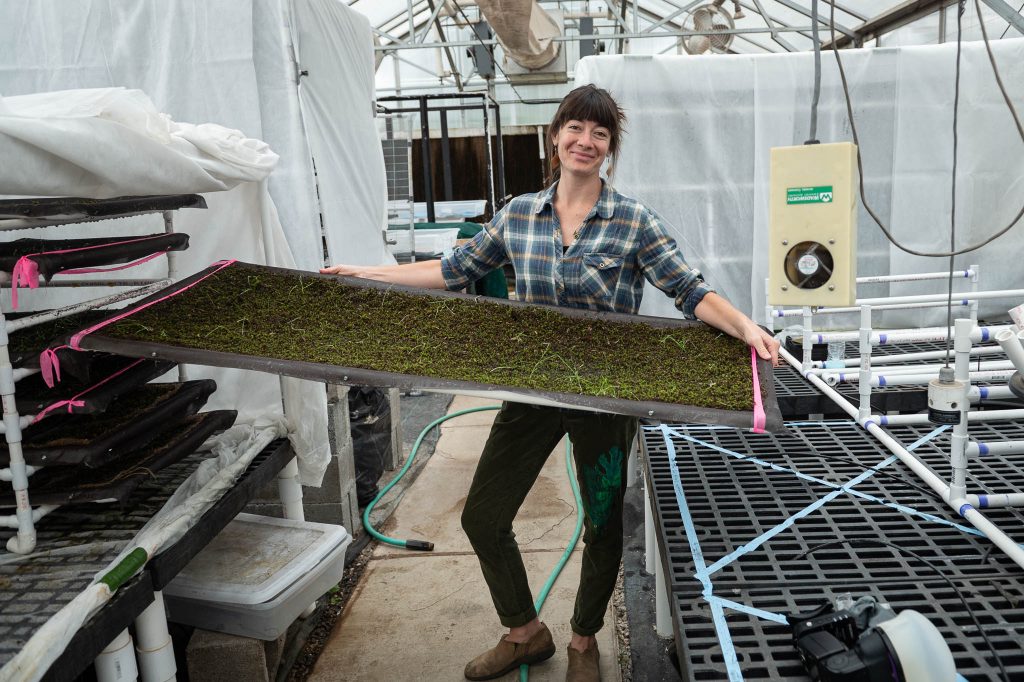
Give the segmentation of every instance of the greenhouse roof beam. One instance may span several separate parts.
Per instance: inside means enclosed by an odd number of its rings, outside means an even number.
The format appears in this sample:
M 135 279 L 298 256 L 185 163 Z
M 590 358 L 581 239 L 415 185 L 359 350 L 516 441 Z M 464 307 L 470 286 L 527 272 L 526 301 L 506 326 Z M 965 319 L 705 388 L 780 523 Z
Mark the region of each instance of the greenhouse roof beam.
M 771 17 L 762 4 L 761 0 L 753 0 L 758 12 L 762 17 L 770 30 L 772 39 L 787 51 L 792 52 L 798 51 L 796 47 L 782 37 L 777 30 Z
M 931 13 L 951 3 L 950 0 L 908 0 L 868 20 L 852 30 L 856 37 L 844 36 L 836 38 L 835 47 L 841 48 L 854 44 L 859 45 L 867 40 Z M 826 41 L 822 47 L 831 49 L 832 41 Z
M 1019 12 L 1002 0 L 981 0 L 994 11 L 1004 20 L 1020 33 L 1024 36 L 1024 18 Z
M 785 7 L 801 14 L 809 18 L 812 16 L 810 9 L 792 0 L 774 0 L 779 4 Z M 856 37 L 856 34 L 849 28 L 838 23 L 834 26 L 838 32 L 850 37 Z M 829 24 L 828 17 L 819 13 L 818 21 L 827 28 Z

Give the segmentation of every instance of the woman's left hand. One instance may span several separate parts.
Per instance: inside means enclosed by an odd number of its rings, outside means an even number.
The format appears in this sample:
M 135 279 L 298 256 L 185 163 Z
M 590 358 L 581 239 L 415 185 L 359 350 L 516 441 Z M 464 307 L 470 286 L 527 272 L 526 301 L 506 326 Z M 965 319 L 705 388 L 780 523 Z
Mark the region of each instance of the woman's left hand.
M 779 367 L 779 354 L 780 342 L 764 329 L 750 321 L 744 330 L 743 337 L 743 341 L 753 348 L 760 358 L 767 360 L 771 360 L 773 366 Z

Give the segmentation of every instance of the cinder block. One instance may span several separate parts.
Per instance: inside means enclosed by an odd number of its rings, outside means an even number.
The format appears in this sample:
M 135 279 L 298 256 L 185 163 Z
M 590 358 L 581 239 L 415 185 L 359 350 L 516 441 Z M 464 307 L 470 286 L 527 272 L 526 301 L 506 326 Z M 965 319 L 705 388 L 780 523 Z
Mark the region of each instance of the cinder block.
M 288 630 L 279 636 L 276 640 L 263 642 L 268 674 L 270 680 L 275 680 L 277 675 L 277 670 L 281 662 L 288 636 Z
M 229 680 L 245 680 L 255 682 L 269 682 L 270 678 L 267 663 L 265 641 L 196 629 L 187 647 L 186 651 L 189 679 L 193 682 L 223 682 Z

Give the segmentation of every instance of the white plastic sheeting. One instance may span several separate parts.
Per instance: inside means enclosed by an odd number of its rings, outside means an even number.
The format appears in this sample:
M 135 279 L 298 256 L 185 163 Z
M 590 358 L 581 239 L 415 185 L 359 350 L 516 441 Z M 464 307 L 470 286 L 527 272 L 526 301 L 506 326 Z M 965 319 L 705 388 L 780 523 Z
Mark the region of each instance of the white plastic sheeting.
M 0 2 L 0 93 L 7 96 L 65 89 L 122 86 L 146 91 L 157 107 L 177 121 L 212 122 L 267 142 L 280 158 L 266 188 L 246 182 L 227 192 L 206 195 L 209 211 L 178 211 L 176 227 L 193 235 L 189 250 L 179 255 L 180 273 L 185 276 L 225 257 L 313 270 L 323 265 L 322 235 L 326 233 L 331 262 L 372 263 L 388 260 L 380 229 L 385 225 L 386 187 L 381 149 L 372 122 L 373 67 L 370 28 L 366 20 L 336 0 L 223 0 L 214 4 L 195 0 L 85 0 L 73 3 L 43 0 L 34 3 Z M 301 483 L 318 486 L 327 462 L 326 408 L 321 385 L 232 370 L 203 370 L 220 385 L 209 407 L 239 409 L 241 420 L 280 411 L 283 393 L 300 461 Z M 159 217 L 118 224 L 119 233 L 152 232 Z M 293 23 L 303 27 L 303 57 L 309 66 L 298 67 L 292 46 Z M 57 290 L 32 292 L 34 308 L 65 302 Z M 165 273 L 162 258 L 130 274 L 158 278 Z M 95 235 L 100 228 L 61 228 L 62 237 Z M 105 187 L 102 195 L 135 193 L 135 186 L 121 185 L 121 192 Z M 179 191 L 203 192 L 213 189 L 205 177 L 204 182 Z M 304 70 L 301 102 L 296 82 Z M 165 190 L 145 183 L 149 193 Z M 0 193 L 27 192 L 0 187 Z M 312 153 L 320 181 L 318 193 Z M 295 395 L 306 396 L 296 408 Z M 68 146 L 64 155 L 80 153 Z M 312 120 L 305 126 L 301 111 Z M 333 30 L 340 34 L 333 48 Z
M 299 71 L 299 94 L 305 127 L 316 166 L 329 263 L 372 264 L 395 261 L 384 244 L 381 231 L 386 228 L 387 190 L 383 154 L 373 115 L 375 94 L 372 32 L 367 18 L 335 0 L 292 0 L 292 30 Z
M 194 125 L 177 123 L 156 110 L 143 92 L 115 88 L 57 92 L 0 99 L 0 154 L 7 162 L 0 167 L 0 193 L 17 186 L 19 193 L 34 195 L 62 194 L 99 198 L 146 192 L 149 181 L 170 193 L 186 193 L 215 184 L 226 191 L 207 193 L 208 210 L 183 210 L 176 213 L 175 229 L 191 235 L 189 249 L 175 255 L 180 274 L 190 274 L 224 257 L 294 268 L 294 262 L 265 184 L 277 158 L 263 142 L 213 124 Z M 188 378 L 208 377 L 217 381 L 218 389 L 207 405 L 212 409 L 237 409 L 240 422 L 286 413 L 292 428 L 290 438 L 298 457 L 302 483 L 318 486 L 331 455 L 327 435 L 326 399 L 323 384 L 236 370 L 192 367 Z M 157 215 L 106 223 L 19 231 L 18 237 L 83 237 L 99 233 L 144 234 L 163 229 L 162 219 Z M 65 305 L 101 295 L 99 290 L 38 289 L 25 299 L 34 310 Z M 128 277 L 160 278 L 166 275 L 166 262 L 161 258 L 132 269 Z M 47 171 L 40 175 L 28 174 L 25 169 Z M 167 171 L 161 181 L 159 170 Z
M 763 322 L 767 269 L 769 149 L 802 143 L 808 138 L 813 69 L 812 53 L 738 56 L 593 57 L 579 62 L 577 83 L 591 82 L 609 90 L 627 111 L 627 132 L 613 180 L 619 190 L 643 201 L 667 218 L 689 262 L 741 309 Z M 948 251 L 950 244 L 953 86 L 955 43 L 935 46 L 843 51 L 864 164 L 866 198 L 897 238 L 917 250 Z M 958 246 L 975 243 L 1006 225 L 1024 203 L 1024 148 L 992 76 L 983 42 L 963 45 L 956 206 Z M 858 276 L 944 270 L 949 260 L 911 256 L 891 246 L 861 206 L 858 221 Z M 1021 281 L 1019 254 L 1024 252 L 1024 226 L 1018 225 L 1006 236 L 980 250 L 954 259 L 958 270 L 976 262 L 982 266 L 982 289 L 1017 288 Z M 852 139 L 834 56 L 822 54 L 823 75 L 817 138 L 824 142 Z M 994 41 L 993 48 L 1002 76 L 1018 111 L 1024 110 L 1024 39 Z M 945 324 L 945 310 L 892 312 L 881 318 L 888 327 Z M 861 286 L 858 295 L 871 297 L 936 292 L 934 282 Z M 674 317 L 671 301 L 650 287 L 640 312 Z M 998 314 L 1013 306 L 1011 302 L 982 302 L 981 315 Z M 857 326 L 854 317 L 833 320 L 838 326 Z

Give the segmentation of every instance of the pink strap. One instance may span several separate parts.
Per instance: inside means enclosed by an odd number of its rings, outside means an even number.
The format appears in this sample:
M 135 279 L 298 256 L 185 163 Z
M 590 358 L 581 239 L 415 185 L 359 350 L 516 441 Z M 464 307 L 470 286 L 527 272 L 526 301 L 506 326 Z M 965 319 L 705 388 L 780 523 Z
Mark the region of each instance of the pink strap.
M 145 358 L 141 358 L 112 374 L 69 399 L 56 402 L 46 408 L 35 416 L 32 421 L 33 424 L 37 422 L 46 416 L 52 411 L 66 406 L 69 414 L 73 412 L 75 407 L 83 407 L 85 402 L 78 399 L 83 396 L 110 381 L 141 363 L 145 361 Z
M 25 284 L 31 289 L 38 289 L 38 265 L 31 259 L 35 256 L 70 253 L 151 240 L 159 238 L 165 235 L 154 235 L 139 238 L 83 247 L 34 253 L 23 256 L 17 261 L 12 272 L 12 308 L 16 310 L 18 306 L 17 297 L 18 287 Z M 165 254 L 167 251 L 161 251 L 128 264 L 115 267 L 94 269 L 86 268 L 67 270 L 55 274 L 80 274 L 113 271 L 130 268 Z
M 44 382 L 49 388 L 53 388 L 55 384 L 60 381 L 60 368 L 59 357 L 55 351 L 70 347 L 65 344 L 54 349 L 46 348 L 40 355 L 39 360 L 41 373 L 43 377 Z
M 32 260 L 30 256 L 22 256 L 16 263 L 12 271 L 12 308 L 17 310 L 18 304 L 18 290 L 19 286 L 27 286 L 31 289 L 38 288 L 39 273 L 38 272 L 38 265 Z
M 766 417 L 761 394 L 759 377 L 757 367 L 758 356 L 754 348 L 750 348 L 751 355 L 753 386 L 753 433 L 765 433 Z
M 223 269 L 236 262 L 234 259 L 215 262 L 212 266 L 220 266 L 188 285 L 157 299 L 138 306 L 77 333 L 70 339 L 69 346 L 74 350 L 82 350 L 80 343 L 85 336 L 113 323 L 130 316 L 144 309 L 173 297 L 193 287 Z

